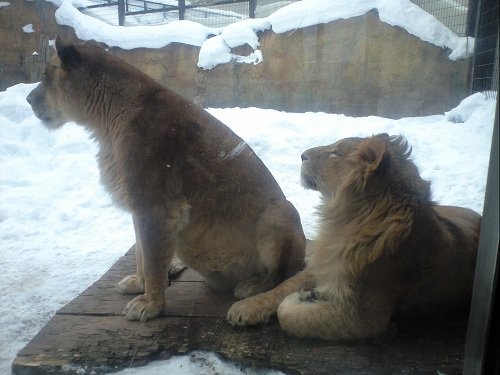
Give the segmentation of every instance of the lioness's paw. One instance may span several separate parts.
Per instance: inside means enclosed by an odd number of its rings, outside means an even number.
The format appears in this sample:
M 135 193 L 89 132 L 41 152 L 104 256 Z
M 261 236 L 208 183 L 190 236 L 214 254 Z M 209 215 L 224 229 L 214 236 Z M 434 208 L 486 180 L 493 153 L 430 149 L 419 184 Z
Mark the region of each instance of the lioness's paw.
M 143 322 L 156 317 L 160 314 L 163 308 L 163 302 L 153 301 L 148 301 L 145 295 L 141 295 L 136 297 L 127 304 L 123 312 L 129 320 L 137 320 Z
M 276 312 L 272 309 L 266 308 L 259 303 L 255 303 L 252 299 L 245 300 L 239 301 L 233 304 L 228 311 L 227 315 L 227 319 L 230 324 L 234 326 L 250 326 L 268 323 L 271 318 Z
M 119 293 L 124 294 L 137 294 L 144 293 L 145 289 L 144 284 L 144 279 L 138 279 L 136 275 L 129 275 L 124 278 L 119 282 L 117 286 Z

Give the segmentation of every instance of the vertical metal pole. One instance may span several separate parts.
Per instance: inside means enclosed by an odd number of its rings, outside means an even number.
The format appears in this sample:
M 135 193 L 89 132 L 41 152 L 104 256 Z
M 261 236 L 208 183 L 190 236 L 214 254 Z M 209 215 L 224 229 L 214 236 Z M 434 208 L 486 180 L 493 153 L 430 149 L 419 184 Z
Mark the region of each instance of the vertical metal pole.
M 249 0 L 249 18 L 255 18 L 255 12 L 257 4 L 257 0 Z
M 184 20 L 185 18 L 185 0 L 178 0 L 179 12 L 179 20 Z
M 497 330 L 499 317 L 493 315 L 493 309 L 495 302 L 495 292 L 498 306 L 498 278 L 500 272 L 497 268 L 499 261 L 499 177 L 499 104 L 497 100 L 495 120 L 487 181 L 484 206 L 474 284 L 465 349 L 463 374 L 471 375 L 494 374 L 493 368 L 498 365 L 498 359 L 487 355 L 487 353 L 498 349 L 498 340 L 496 348 L 488 347 L 494 334 L 490 331 L 492 323 L 496 323 Z
M 481 0 L 477 0 L 476 9 L 476 17 L 474 29 L 474 50 L 472 60 L 472 64 L 470 80 L 470 88 L 469 93 L 471 94 L 473 93 L 475 73 L 476 57 L 478 49 L 479 26 L 480 19 L 481 15 L 481 6 L 482 2 Z
M 467 22 L 465 36 L 471 36 L 471 37 L 475 36 L 476 25 L 477 21 L 477 13 L 478 9 L 477 5 L 479 0 L 469 0 L 467 15 Z
M 125 0 L 118 0 L 118 15 L 119 25 L 122 26 L 124 25 L 125 17 Z

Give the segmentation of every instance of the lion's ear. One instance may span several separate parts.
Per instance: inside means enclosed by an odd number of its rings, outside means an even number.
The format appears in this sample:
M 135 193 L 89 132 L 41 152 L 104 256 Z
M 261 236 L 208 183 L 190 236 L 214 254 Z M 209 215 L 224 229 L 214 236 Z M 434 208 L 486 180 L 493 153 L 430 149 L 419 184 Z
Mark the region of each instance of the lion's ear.
M 74 68 L 81 63 L 81 55 L 73 44 L 65 44 L 59 36 L 57 35 L 55 45 L 58 56 L 61 61 L 62 67 L 67 70 Z
M 388 147 L 389 137 L 386 133 L 377 135 L 367 139 L 360 144 L 358 149 L 358 153 L 361 160 L 366 166 L 365 177 L 368 177 L 376 171 L 383 169 L 388 158 Z

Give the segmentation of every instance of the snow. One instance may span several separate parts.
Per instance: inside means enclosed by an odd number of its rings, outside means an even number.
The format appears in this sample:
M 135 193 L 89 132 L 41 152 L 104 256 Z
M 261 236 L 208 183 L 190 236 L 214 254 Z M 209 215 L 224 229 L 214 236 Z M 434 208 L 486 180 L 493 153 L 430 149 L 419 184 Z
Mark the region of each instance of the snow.
M 98 19 L 79 12 L 71 3 L 71 1 L 64 1 L 55 14 L 57 22 L 62 25 L 67 25 L 73 27 L 79 40 L 94 40 L 105 43 L 110 47 L 119 47 L 123 49 L 132 49 L 141 47 L 154 48 L 159 48 L 175 42 L 196 46 L 201 46 L 208 37 L 219 32 L 192 21 L 185 20 L 172 22 L 166 25 L 148 26 L 121 27 L 108 24 Z
M 60 7 L 56 12 L 56 19 L 59 24 L 73 27 L 78 38 L 84 40 L 93 39 L 111 46 L 125 49 L 144 48 L 159 48 L 174 42 L 178 42 L 200 47 L 198 66 L 204 69 L 211 69 L 218 65 L 233 61 L 256 64 L 263 60 L 262 53 L 259 49 L 258 33 L 271 28 L 278 34 L 313 25 L 360 16 L 374 9 L 378 11 L 380 20 L 392 26 L 400 27 L 424 41 L 442 48 L 450 49 L 449 59 L 453 61 L 464 59 L 472 54 L 474 47 L 474 39 L 469 37 L 459 37 L 437 19 L 408 0 L 366 0 L 362 1 L 340 0 L 304 0 L 287 5 L 265 18 L 240 20 L 223 28 L 210 28 L 192 21 L 175 21 L 164 25 L 124 27 L 111 25 L 78 11 L 71 0 L 48 0 Z M 239 56 L 231 53 L 230 49 L 248 44 L 255 50 L 251 56 Z M 78 1 L 79 6 L 86 2 Z
M 10 4 L 10 2 L 0 2 L 0 8 L 9 6 Z
M 56 311 L 67 303 L 103 274 L 135 242 L 130 216 L 112 205 L 110 198 L 99 183 L 98 171 L 95 159 L 96 147 L 81 126 L 71 123 L 56 131 L 47 131 L 33 114 L 25 98 L 36 84 L 19 84 L 0 93 L 0 249 L 0 280 L 3 302 L 0 306 L 0 374 L 9 373 L 10 365 L 16 354 L 47 322 Z M 306 234 L 310 239 L 315 237 L 317 223 L 315 208 L 319 202 L 318 192 L 302 189 L 299 180 L 301 153 L 307 148 L 330 143 L 347 136 L 368 136 L 376 133 L 403 134 L 413 147 L 413 157 L 423 176 L 431 180 L 434 199 L 440 203 L 463 206 L 482 212 L 495 106 L 495 102 L 479 92 L 465 99 L 460 105 L 444 114 L 395 120 L 372 116 L 359 118 L 323 113 L 290 113 L 254 108 L 210 109 L 211 113 L 223 121 L 245 140 L 236 152 L 247 144 L 260 156 L 274 175 L 288 198 L 299 210 Z M 259 374 L 251 369 L 241 369 L 219 359 L 213 354 L 197 352 L 137 369 L 127 369 L 126 374 L 156 374 L 172 372 L 176 374 Z
M 36 31 L 33 28 L 33 24 L 28 24 L 24 26 L 23 25 L 22 29 L 24 33 L 33 33 Z
M 448 121 L 455 122 L 464 122 L 468 121 L 475 112 L 477 108 L 484 100 L 484 94 L 479 92 L 466 98 L 455 108 L 445 113 L 445 117 Z
M 116 208 L 100 184 L 95 158 L 96 148 L 82 128 L 72 122 L 54 133 L 46 130 L 32 112 L 25 98 L 36 84 L 19 84 L 0 93 L 0 280 L 3 302 L 0 306 L 0 374 L 8 374 L 15 355 L 44 326 L 57 310 L 66 304 L 102 275 L 135 242 L 130 215 Z M 307 148 L 330 143 L 347 136 L 367 136 L 381 132 L 405 135 L 413 147 L 413 157 L 424 178 L 431 180 L 434 199 L 440 203 L 466 207 L 482 212 L 495 106 L 495 102 L 479 92 L 467 98 L 458 106 L 443 114 L 394 120 L 374 116 L 359 118 L 323 113 L 290 113 L 253 108 L 210 109 L 211 113 L 222 120 L 245 140 L 235 154 L 247 144 L 262 158 L 299 212 L 307 237 L 314 238 L 317 225 L 315 209 L 319 202 L 318 193 L 303 189 L 299 183 L 300 155 Z M 265 18 L 241 21 L 223 28 L 210 28 L 191 21 L 179 21 L 157 26 L 115 27 L 83 14 L 74 7 L 90 4 L 87 0 L 72 1 L 50 0 L 59 7 L 56 16 L 59 23 L 73 27 L 81 40 L 91 39 L 126 49 L 143 47 L 156 48 L 177 42 L 201 47 L 198 66 L 208 69 L 230 60 L 256 64 L 264 60 L 259 47 L 258 33 L 270 28 L 280 34 L 302 27 L 360 15 L 377 8 L 382 21 L 405 29 L 423 40 L 451 50 L 450 59 L 461 59 L 470 54 L 474 41 L 458 37 L 434 18 L 406 0 L 306 0 L 288 5 Z M 187 374 L 265 374 L 266 370 L 245 369 L 221 360 L 212 353 L 197 352 L 150 364 L 143 368 L 125 370 L 122 374 L 157 374 L 164 373 Z M 233 55 L 231 49 L 246 43 L 255 50 L 250 56 Z M 9 2 L 0 2 L 0 7 L 9 6 Z

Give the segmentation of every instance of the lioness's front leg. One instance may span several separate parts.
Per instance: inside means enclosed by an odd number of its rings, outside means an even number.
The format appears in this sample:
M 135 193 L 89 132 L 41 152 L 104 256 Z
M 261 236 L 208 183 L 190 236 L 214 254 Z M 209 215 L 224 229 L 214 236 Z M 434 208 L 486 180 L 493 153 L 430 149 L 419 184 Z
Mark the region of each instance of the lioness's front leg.
M 138 222 L 135 216 L 133 216 L 133 221 L 135 233 L 136 241 L 135 247 L 136 269 L 136 275 L 129 275 L 123 278 L 118 284 L 118 291 L 122 294 L 135 294 L 144 293 L 145 289 L 144 282 L 143 257 L 142 253 L 143 251 L 139 233 L 138 232 Z
M 175 226 L 171 219 L 167 218 L 160 214 L 155 215 L 152 210 L 147 214 L 134 216 L 134 222 L 138 236 L 137 242 L 141 244 L 142 252 L 142 262 L 145 286 L 145 293 L 135 298 L 129 302 L 125 308 L 124 312 L 129 320 L 137 320 L 144 321 L 156 317 L 162 312 L 165 302 L 165 289 L 168 283 L 168 267 L 174 253 L 174 245 L 176 234 L 174 230 Z

